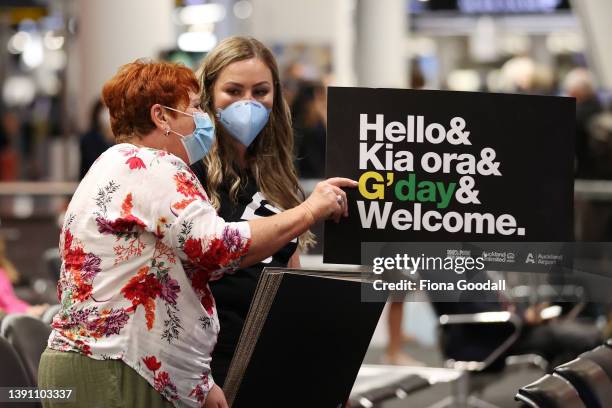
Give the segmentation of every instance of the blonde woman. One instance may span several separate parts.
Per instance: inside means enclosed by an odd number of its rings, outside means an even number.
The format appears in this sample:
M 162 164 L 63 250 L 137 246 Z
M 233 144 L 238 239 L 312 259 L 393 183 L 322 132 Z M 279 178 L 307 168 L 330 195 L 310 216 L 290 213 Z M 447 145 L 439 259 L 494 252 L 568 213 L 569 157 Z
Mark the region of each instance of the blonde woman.
M 293 136 L 289 110 L 282 94 L 277 64 L 270 50 L 254 38 L 232 37 L 223 41 L 207 55 L 199 71 L 201 83 L 201 107 L 217 120 L 217 138 L 208 156 L 192 168 L 209 194 L 213 205 L 225 220 L 246 221 L 261 217 L 266 217 L 300 205 L 303 196 L 293 163 Z M 261 271 L 265 266 L 300 267 L 299 250 L 313 243 L 313 235 L 307 231 L 278 250 L 269 258 L 212 282 L 211 287 L 217 306 L 221 327 L 219 338 L 214 350 L 211 369 L 217 383 L 223 384 Z

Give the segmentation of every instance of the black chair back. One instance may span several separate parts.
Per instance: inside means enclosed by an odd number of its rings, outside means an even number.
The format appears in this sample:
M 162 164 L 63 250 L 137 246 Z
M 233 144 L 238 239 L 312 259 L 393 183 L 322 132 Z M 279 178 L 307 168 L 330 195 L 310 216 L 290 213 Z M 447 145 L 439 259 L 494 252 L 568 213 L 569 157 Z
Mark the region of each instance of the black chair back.
M 23 363 L 32 384 L 37 385 L 38 369 L 40 358 L 46 347 L 49 336 L 51 332 L 51 327 L 38 319 L 27 315 L 8 315 L 3 320 L 0 329 L 0 336 L 4 337 L 14 348 Z
M 57 248 L 48 248 L 43 254 L 43 259 L 44 267 L 48 274 L 49 278 L 55 281 L 59 280 L 61 271 L 61 264 L 62 262 Z
M 592 361 L 601 367 L 608 377 L 608 378 L 612 380 L 612 348 L 605 346 L 600 346 L 590 351 L 588 351 L 580 355 L 579 358 L 583 359 L 587 359 Z
M 593 361 L 586 359 L 579 358 L 555 368 L 555 373 L 564 378 L 572 384 L 587 407 L 600 408 L 612 407 L 612 382 L 601 367 Z
M 4 338 L 0 337 L 0 361 L 2 362 L 0 365 L 0 387 L 20 388 L 25 387 L 31 387 L 35 385 L 31 381 L 21 360 L 17 353 L 10 343 Z M 0 404 L 2 407 L 33 408 L 37 408 L 41 405 L 37 403 L 29 403 L 21 402 L 12 404 L 6 403 Z
M 575 388 L 566 380 L 556 375 L 547 375 L 534 382 L 520 389 L 518 393 L 515 397 L 516 400 L 522 402 L 525 406 L 535 408 L 586 408 L 579 396 Z

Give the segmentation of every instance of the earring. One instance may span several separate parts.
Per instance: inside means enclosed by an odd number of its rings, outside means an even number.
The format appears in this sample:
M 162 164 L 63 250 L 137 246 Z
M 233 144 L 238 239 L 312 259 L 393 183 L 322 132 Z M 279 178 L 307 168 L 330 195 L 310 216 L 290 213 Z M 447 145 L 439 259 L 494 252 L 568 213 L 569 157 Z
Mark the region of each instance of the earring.
M 167 129 L 165 131 L 165 137 L 168 137 L 170 131 L 171 130 Z

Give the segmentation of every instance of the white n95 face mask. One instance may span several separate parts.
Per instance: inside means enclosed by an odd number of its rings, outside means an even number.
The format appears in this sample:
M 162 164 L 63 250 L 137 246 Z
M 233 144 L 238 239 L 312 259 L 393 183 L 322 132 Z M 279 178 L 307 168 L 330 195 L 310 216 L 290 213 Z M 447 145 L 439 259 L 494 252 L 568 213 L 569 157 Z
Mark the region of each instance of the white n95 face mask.
M 257 101 L 251 100 L 241 100 L 233 103 L 223 109 L 218 109 L 217 117 L 225 129 L 237 140 L 246 147 L 250 145 L 265 126 L 268 121 L 271 110 L 266 108 L 264 105 Z

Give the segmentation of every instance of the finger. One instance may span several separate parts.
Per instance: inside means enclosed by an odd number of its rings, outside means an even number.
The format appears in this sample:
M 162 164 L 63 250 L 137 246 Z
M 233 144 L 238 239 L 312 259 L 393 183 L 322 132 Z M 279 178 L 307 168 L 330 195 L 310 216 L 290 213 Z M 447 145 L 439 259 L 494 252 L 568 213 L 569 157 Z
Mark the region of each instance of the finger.
M 344 200 L 343 195 L 340 194 L 336 195 L 336 204 L 334 207 L 333 214 L 334 222 L 339 223 L 341 219 L 342 215 L 344 211 L 343 206 Z
M 333 218 L 334 222 L 338 223 L 340 220 L 340 214 L 342 214 L 342 198 L 341 196 L 337 196 L 336 203 L 332 211 L 331 217 Z
M 340 205 L 341 204 L 342 209 L 342 213 L 346 218 L 348 215 L 348 201 L 346 193 L 341 189 L 337 187 L 334 188 L 334 193 L 341 199 L 341 203 L 339 199 L 338 201 Z
M 338 177 L 334 177 L 326 180 L 328 183 L 338 187 L 349 187 L 353 188 L 358 186 L 358 182 L 354 180 L 347 178 Z
M 342 211 L 341 207 L 339 205 L 334 211 L 333 215 L 333 219 L 335 223 L 339 223 L 341 219 Z

